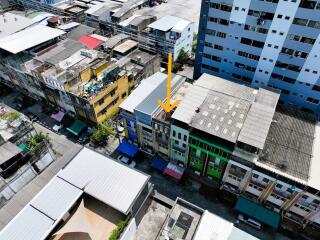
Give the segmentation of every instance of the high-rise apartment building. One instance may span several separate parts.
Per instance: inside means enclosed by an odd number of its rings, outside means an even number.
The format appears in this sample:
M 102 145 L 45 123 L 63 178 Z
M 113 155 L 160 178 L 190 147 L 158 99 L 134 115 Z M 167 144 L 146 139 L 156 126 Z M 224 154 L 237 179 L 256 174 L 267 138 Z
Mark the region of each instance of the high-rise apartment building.
M 267 86 L 278 89 L 282 91 L 280 100 L 289 104 L 298 106 L 304 110 L 320 113 L 320 0 L 306 0 L 202 0 L 198 42 L 196 57 L 194 78 L 198 78 L 203 73 L 207 73 L 256 87 Z

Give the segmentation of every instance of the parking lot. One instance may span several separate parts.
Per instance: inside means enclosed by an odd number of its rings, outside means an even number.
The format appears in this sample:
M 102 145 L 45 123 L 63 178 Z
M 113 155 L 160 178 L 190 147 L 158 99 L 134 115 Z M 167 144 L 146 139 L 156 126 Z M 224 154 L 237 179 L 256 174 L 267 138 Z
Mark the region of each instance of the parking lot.
M 166 15 L 171 15 L 175 16 L 191 21 L 195 22 L 195 32 L 199 31 L 198 30 L 200 12 L 201 2 L 200 0 L 168 0 L 167 3 L 163 3 L 159 6 L 151 7 L 144 8 L 135 12 L 136 14 L 145 15 L 153 15 L 158 17 L 158 18 L 162 17 Z

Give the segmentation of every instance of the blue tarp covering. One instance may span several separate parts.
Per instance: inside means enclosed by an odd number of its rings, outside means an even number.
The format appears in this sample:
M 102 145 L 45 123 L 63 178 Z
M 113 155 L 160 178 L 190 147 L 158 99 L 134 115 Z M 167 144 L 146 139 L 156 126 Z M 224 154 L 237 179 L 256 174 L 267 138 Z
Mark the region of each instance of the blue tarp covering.
M 128 156 L 129 157 L 134 157 L 139 151 L 138 147 L 134 146 L 134 145 L 127 142 L 123 140 L 121 144 L 118 146 L 117 150 L 122 153 Z
M 158 156 L 155 156 L 152 160 L 151 166 L 156 169 L 161 171 L 162 173 L 165 170 L 168 164 L 165 160 Z

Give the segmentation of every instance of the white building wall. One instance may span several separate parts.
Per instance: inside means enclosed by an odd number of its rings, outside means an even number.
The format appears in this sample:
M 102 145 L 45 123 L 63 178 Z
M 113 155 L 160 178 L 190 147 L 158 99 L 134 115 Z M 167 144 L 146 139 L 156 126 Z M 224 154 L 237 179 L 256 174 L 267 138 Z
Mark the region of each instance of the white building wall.
M 280 0 L 278 4 L 275 12 L 274 17 L 269 30 L 262 53 L 255 72 L 254 79 L 261 83 L 255 83 L 253 80 L 253 86 L 255 85 L 259 86 L 262 84 L 267 85 L 270 78 L 275 65 L 284 43 L 297 10 L 299 6 L 300 0 L 296 1 L 297 2 Z M 284 19 L 289 16 L 289 19 Z M 283 16 L 280 18 L 277 16 Z
M 301 82 L 308 83 L 314 85 L 320 77 L 320 34 L 319 34 L 316 41 L 307 58 L 303 66 L 301 71 L 298 76 L 297 80 Z
M 171 125 L 170 137 L 171 151 L 170 158 L 173 160 L 178 160 L 182 162 L 184 162 L 185 166 L 187 164 L 188 148 L 189 135 L 189 131 L 181 128 L 174 125 Z M 181 155 L 176 154 L 175 151 L 172 146 L 173 146 L 175 141 L 179 141 L 177 142 L 179 143 L 174 145 L 178 146 L 183 149 L 183 145 L 184 143 L 186 147 L 184 148 L 186 149 L 185 154 L 181 156 Z M 173 137 L 173 133 L 175 130 L 176 135 L 174 136 Z M 179 140 L 179 133 L 181 134 L 181 138 Z M 186 138 L 184 137 L 185 135 L 186 137 Z
M 174 61 L 178 59 L 177 58 L 182 48 L 183 49 L 187 52 L 190 53 L 191 53 L 192 49 L 193 38 L 195 25 L 193 24 L 195 23 L 190 23 L 181 33 L 181 37 L 177 40 L 174 46 L 174 52 L 173 59 Z
M 136 222 L 134 217 L 129 223 L 128 226 L 127 226 L 125 231 L 122 235 L 120 239 L 121 240 L 133 240 L 135 236 L 135 233 L 137 229 L 137 227 Z
M 230 17 L 230 21 L 233 21 L 238 23 L 245 24 L 248 13 L 251 0 L 234 0 L 233 3 L 233 5 Z

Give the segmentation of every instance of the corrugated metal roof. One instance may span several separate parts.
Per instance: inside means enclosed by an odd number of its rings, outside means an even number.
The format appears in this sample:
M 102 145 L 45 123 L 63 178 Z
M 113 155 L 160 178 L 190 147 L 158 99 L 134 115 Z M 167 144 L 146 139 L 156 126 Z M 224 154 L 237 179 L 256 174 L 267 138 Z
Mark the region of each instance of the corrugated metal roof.
M 23 208 L 0 233 L 0 240 L 45 240 L 56 226 L 84 192 L 113 208 L 127 215 L 135 201 L 148 182 L 150 176 L 144 174 L 86 148 L 83 148 L 66 167 L 62 170 L 32 199 L 30 203 Z
M 147 26 L 150 28 L 151 28 L 166 32 L 167 31 L 169 31 L 171 29 L 182 20 L 181 18 L 173 16 L 167 15 L 152 23 Z
M 268 134 L 264 148 L 256 164 L 275 173 L 303 184 L 308 184 L 308 180 L 317 179 L 319 175 L 316 171 L 319 157 L 317 154 L 317 142 L 319 142 L 317 135 L 317 130 L 318 126 L 314 115 L 308 114 L 298 109 L 282 105 L 278 105 L 277 110 L 274 115 Z
M 58 175 L 60 177 L 82 189 L 88 194 L 94 197 L 112 207 L 125 214 L 127 214 L 131 206 L 148 181 L 149 176 L 128 167 L 118 162 L 108 158 L 85 147 Z
M 127 27 L 131 21 L 132 21 L 136 18 L 140 17 L 141 15 L 138 14 L 134 14 L 134 15 L 119 23 L 119 25 L 123 27 Z
M 221 78 L 207 74 L 203 74 L 195 83 L 195 85 L 203 87 L 208 89 L 214 91 L 229 95 L 238 98 L 251 102 L 255 102 L 254 101 L 258 92 L 258 90 L 237 83 Z
M 172 118 L 188 124 L 191 123 L 192 119 L 195 114 L 198 107 L 202 104 L 206 97 L 209 91 L 209 89 L 208 89 L 193 85 L 187 93 L 177 108 L 174 112 L 172 116 Z
M 39 24 L 20 31 L 0 39 L 0 48 L 12 53 L 15 54 L 25 50 L 36 46 L 40 44 L 48 41 L 58 37 L 64 34 L 65 34 L 65 32 L 61 30 L 52 28 L 42 25 Z
M 158 72 L 153 75 L 141 81 L 140 85 L 127 97 L 125 101 L 120 104 L 120 109 L 126 110 L 127 111 L 133 113 L 135 108 L 150 94 L 166 79 L 166 75 L 160 72 Z
M 316 125 L 315 130 L 315 136 L 313 146 L 312 158 L 310 172 L 310 177 L 308 181 L 308 185 L 316 189 L 320 189 L 320 145 L 320 123 L 319 121 Z
M 116 46 L 122 42 L 127 39 L 129 39 L 131 38 L 127 35 L 123 33 L 122 33 L 115 35 L 108 39 L 108 40 L 105 44 L 105 48 L 109 49 L 113 49 Z
M 87 26 L 88 25 L 81 24 L 74 29 L 68 33 L 68 38 L 78 41 L 82 36 L 87 35 L 93 34 L 96 30 L 95 28 Z
M 258 90 L 242 85 L 217 77 L 212 76 L 204 73 L 194 84 L 183 100 L 173 114 L 172 118 L 192 125 L 192 127 L 196 128 L 232 142 L 240 141 L 256 147 L 262 150 L 266 139 L 279 97 L 279 93 L 274 92 L 264 89 Z
M 117 46 L 113 49 L 116 52 L 118 52 L 123 54 L 132 49 L 133 48 L 135 48 L 138 44 L 139 43 L 130 39 L 128 40 L 127 40 L 121 44 Z
M 56 47 L 53 48 L 37 57 L 35 58 L 38 60 L 42 62 L 47 62 L 51 64 L 56 65 L 62 61 L 63 61 L 71 56 L 77 52 L 81 49 L 88 49 L 85 45 L 77 41 L 69 38 L 59 42 Z
M 270 127 L 275 111 L 278 100 L 280 95 L 277 93 L 260 88 L 258 92 L 257 96 L 249 111 L 245 120 L 242 128 L 239 135 L 238 140 L 242 142 L 258 148 L 263 149 Z
M 199 107 L 197 114 L 195 114 L 190 124 L 194 128 L 198 129 L 231 142 L 236 142 L 248 111 L 250 107 L 250 102 L 228 95 L 218 92 L 213 91 L 209 91 L 203 103 Z
M 101 45 L 104 42 L 96 38 L 86 35 L 84 36 L 83 36 L 79 39 L 79 43 L 80 42 L 84 44 L 89 47 L 89 48 L 94 49 Z
M 270 126 L 274 113 L 274 109 L 267 108 L 266 106 L 258 103 L 254 103 L 251 107 L 244 122 L 244 123 L 239 135 L 238 140 L 239 141 L 258 148 L 263 149 Z
M 57 177 L 55 177 L 48 183 L 30 203 L 30 205 L 37 209 L 51 218 L 55 220 L 59 219 L 73 206 L 75 202 L 79 199 L 83 192 L 81 189 L 77 188 L 64 180 Z
M 54 224 L 54 221 L 43 214 L 29 205 L 27 205 L 0 233 L 0 240 L 38 240 L 43 239 L 47 236 L 48 232 Z
M 220 240 L 227 240 L 233 228 L 233 223 L 230 222 L 216 215 L 211 213 L 206 210 L 202 216 L 199 225 L 198 224 L 197 230 L 193 239 L 196 240 L 213 240 L 211 239 Z

